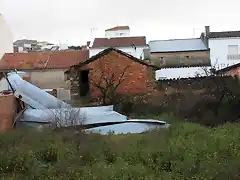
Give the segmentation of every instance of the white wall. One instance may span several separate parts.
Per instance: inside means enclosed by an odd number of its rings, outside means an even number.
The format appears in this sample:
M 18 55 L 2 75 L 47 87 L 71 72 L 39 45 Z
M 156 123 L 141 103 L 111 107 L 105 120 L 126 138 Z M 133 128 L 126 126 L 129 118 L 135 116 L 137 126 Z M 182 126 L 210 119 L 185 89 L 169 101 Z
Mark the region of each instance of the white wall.
M 143 49 L 147 48 L 147 46 L 141 46 L 140 48 L 140 46 L 136 48 L 136 51 L 135 48 L 131 47 L 118 47 L 116 48 L 122 51 L 132 55 L 133 56 L 137 58 L 140 58 L 142 56 L 143 59 Z M 90 51 L 90 57 L 91 57 L 97 54 L 107 48 L 91 48 Z
M 5 53 L 13 53 L 13 39 L 10 29 L 9 30 L 8 26 L 4 20 L 1 14 L 0 15 L 0 61 L 2 57 Z
M 116 31 L 105 31 L 105 36 L 106 38 L 119 37 L 129 37 L 130 35 L 130 30 L 116 30 L 118 31 L 114 30 Z
M 240 38 L 218 38 L 216 39 L 209 39 L 209 43 L 210 53 L 211 64 L 214 65 L 216 64 L 216 69 L 221 69 L 234 64 L 240 63 L 240 57 L 239 55 L 239 59 L 235 60 L 228 60 L 228 45 L 238 45 L 238 53 L 240 54 Z
M 155 74 L 155 78 L 156 80 L 167 79 L 174 79 L 187 78 L 202 77 L 208 75 L 206 72 L 210 72 L 209 71 L 211 67 L 210 66 L 207 66 L 203 67 L 191 67 L 173 68 L 164 68 L 156 71 Z

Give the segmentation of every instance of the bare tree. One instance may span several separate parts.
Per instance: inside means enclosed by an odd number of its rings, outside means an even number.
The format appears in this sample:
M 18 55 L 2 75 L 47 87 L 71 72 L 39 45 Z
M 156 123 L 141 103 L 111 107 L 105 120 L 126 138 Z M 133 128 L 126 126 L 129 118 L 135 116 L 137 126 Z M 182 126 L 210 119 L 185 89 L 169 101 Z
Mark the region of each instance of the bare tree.
M 55 130 L 64 129 L 71 129 L 79 132 L 80 131 L 82 130 L 82 126 L 84 123 L 86 119 L 86 115 L 78 108 L 67 107 L 63 107 L 60 103 L 59 105 L 59 108 L 53 109 L 41 109 L 42 113 L 41 117 L 39 117 L 43 119 L 47 122 L 46 123 L 43 127 L 49 127 Z
M 126 72 L 129 67 L 129 66 L 124 67 L 122 71 L 119 73 L 115 73 L 114 70 L 106 69 L 105 67 L 105 69 L 100 66 L 95 72 L 97 74 L 99 74 L 98 80 L 96 80 L 92 78 L 90 80 L 93 86 L 97 88 L 100 92 L 101 94 L 102 104 L 105 105 L 112 102 L 114 99 L 116 95 L 116 92 L 119 86 L 126 80 L 126 75 L 125 77 Z

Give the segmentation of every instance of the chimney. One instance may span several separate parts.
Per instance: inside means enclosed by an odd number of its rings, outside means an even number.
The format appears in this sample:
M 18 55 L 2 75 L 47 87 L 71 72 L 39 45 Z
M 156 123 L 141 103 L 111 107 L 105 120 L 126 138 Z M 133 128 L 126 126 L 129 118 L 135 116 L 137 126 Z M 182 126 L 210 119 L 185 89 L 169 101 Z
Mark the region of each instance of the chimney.
M 87 41 L 87 47 L 90 47 L 91 41 Z
M 150 48 L 147 48 L 143 49 L 143 60 L 150 60 L 151 57 Z
M 210 26 L 205 26 L 205 35 L 208 36 L 210 32 Z

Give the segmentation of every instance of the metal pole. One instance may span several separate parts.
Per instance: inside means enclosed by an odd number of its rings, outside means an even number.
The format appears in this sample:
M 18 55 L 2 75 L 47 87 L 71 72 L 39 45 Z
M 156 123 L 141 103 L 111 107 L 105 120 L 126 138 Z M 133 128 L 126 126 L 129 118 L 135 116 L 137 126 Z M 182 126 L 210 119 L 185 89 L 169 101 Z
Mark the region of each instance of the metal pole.
M 3 74 L 7 81 L 13 93 L 15 93 L 15 92 L 9 80 L 8 79 L 7 75 L 6 75 L 4 71 Z

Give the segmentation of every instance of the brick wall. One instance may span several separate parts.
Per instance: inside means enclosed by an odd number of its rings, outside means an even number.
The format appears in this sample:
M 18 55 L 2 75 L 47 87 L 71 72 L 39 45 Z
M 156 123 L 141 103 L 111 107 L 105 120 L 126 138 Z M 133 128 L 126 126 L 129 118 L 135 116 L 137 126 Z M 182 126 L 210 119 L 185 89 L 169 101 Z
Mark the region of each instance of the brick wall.
M 231 76 L 236 76 L 240 78 L 240 67 L 236 68 L 235 68 L 228 71 L 223 74 L 228 76 L 230 75 Z
M 146 93 L 150 92 L 154 90 L 155 76 L 155 71 L 150 67 L 139 63 L 121 54 L 114 51 L 112 51 L 107 54 L 81 68 L 81 70 L 90 69 L 89 75 L 89 79 L 93 81 L 98 83 L 101 79 L 101 75 L 111 78 L 114 76 L 114 81 L 116 84 L 121 76 L 124 72 L 124 81 L 118 86 L 117 91 L 118 94 L 137 94 Z M 100 96 L 100 90 L 93 85 L 93 83 L 90 83 L 90 92 L 92 97 Z M 76 80 L 70 83 L 75 85 L 71 89 L 76 93 L 78 88 L 76 84 L 77 84 L 78 80 Z M 76 79 L 77 75 L 76 72 L 70 77 Z
M 13 94 L 8 94 L 10 95 L 0 95 L 0 133 L 8 131 L 12 129 L 12 125 L 13 121 L 16 111 L 16 100 Z

